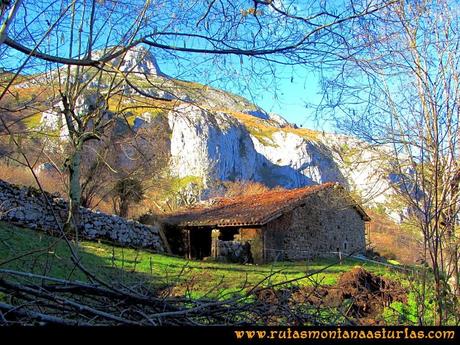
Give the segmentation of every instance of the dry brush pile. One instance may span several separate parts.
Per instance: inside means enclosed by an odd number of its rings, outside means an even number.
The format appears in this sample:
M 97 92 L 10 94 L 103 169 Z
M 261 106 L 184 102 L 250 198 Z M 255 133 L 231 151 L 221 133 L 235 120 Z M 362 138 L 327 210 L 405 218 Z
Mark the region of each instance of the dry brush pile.
M 186 297 L 174 297 L 164 294 L 164 290 L 149 289 L 139 285 L 124 286 L 117 284 L 108 284 L 93 277 L 90 283 L 62 279 L 9 270 L 0 270 L 0 291 L 4 296 L 0 304 L 0 323 L 25 325 L 50 324 L 87 326 L 92 325 L 142 325 L 146 326 L 175 325 L 230 325 L 265 324 L 267 319 L 274 313 L 272 303 L 255 297 L 261 290 L 252 289 L 247 293 L 223 300 L 207 299 L 193 299 Z M 287 305 L 283 310 L 283 316 L 280 309 L 276 310 L 277 319 L 296 324 L 322 324 L 318 310 L 314 305 L 308 308 L 293 308 Z
M 337 285 L 326 287 L 314 282 L 312 277 L 319 272 L 310 273 L 298 279 L 275 284 L 266 284 L 274 272 L 254 286 L 245 286 L 239 292 L 219 298 L 179 296 L 172 293 L 173 289 L 153 287 L 141 282 L 137 283 L 109 282 L 102 280 L 90 272 L 74 259 L 76 270 L 82 270 L 87 278 L 87 282 L 59 278 L 7 269 L 0 269 L 0 324 L 7 325 L 17 324 L 30 325 L 53 324 L 79 326 L 116 325 L 160 326 L 201 325 L 351 325 L 366 324 L 393 301 L 405 301 L 406 297 L 405 292 L 398 284 L 378 277 L 362 269 L 357 269 L 342 274 Z M 313 284 L 307 287 L 299 285 L 299 281 L 308 278 Z

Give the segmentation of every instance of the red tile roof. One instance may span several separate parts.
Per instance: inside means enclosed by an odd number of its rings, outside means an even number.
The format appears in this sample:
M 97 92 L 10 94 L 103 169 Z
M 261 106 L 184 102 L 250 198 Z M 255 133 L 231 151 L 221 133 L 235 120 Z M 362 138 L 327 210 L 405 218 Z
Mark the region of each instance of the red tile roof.
M 218 227 L 232 226 L 263 225 L 283 214 L 283 213 L 293 209 L 302 203 L 304 199 L 318 192 L 328 188 L 344 188 L 336 183 L 329 182 L 319 185 L 289 190 L 275 191 L 270 191 L 259 194 L 243 196 L 229 199 L 225 198 L 220 199 L 218 203 L 210 207 L 192 208 L 167 215 L 161 219 L 166 223 L 182 226 L 220 226 Z M 356 209 L 366 221 L 370 219 L 363 209 L 353 201 Z

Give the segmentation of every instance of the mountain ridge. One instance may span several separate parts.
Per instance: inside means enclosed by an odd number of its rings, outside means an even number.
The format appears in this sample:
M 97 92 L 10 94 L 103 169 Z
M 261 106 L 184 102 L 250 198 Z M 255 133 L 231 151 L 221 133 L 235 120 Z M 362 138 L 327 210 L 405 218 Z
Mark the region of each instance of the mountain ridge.
M 197 83 L 173 79 L 163 73 L 153 55 L 146 50 L 134 50 L 127 53 L 123 61 L 114 61 L 127 70 L 134 71 L 131 82 L 144 93 L 157 98 L 165 98 L 163 102 L 138 93 L 120 79 L 121 96 L 115 95 L 109 99 L 109 109 L 112 113 L 123 112 L 135 131 L 151 126 L 155 117 L 160 116 L 167 122 L 169 133 L 169 172 L 180 179 L 191 177 L 201 180 L 204 192 L 199 195 L 205 199 L 218 181 L 254 181 L 273 187 L 294 188 L 328 182 L 338 182 L 360 195 L 364 203 L 370 206 L 386 203 L 391 197 L 391 182 L 386 173 L 379 165 L 379 158 L 383 151 L 378 148 L 368 148 L 365 143 L 350 137 L 296 127 L 278 114 L 270 114 L 241 96 Z M 56 110 L 50 109 L 41 112 L 38 127 L 42 130 L 58 130 L 64 122 Z M 91 94 L 99 90 L 104 92 L 105 81 L 99 84 L 89 83 L 83 103 L 92 103 Z M 83 69 L 80 77 L 85 79 L 85 73 L 94 73 L 89 69 Z M 373 199 L 367 200 L 363 195 L 374 193 Z M 22 83 L 17 89 L 27 89 L 29 85 Z M 66 140 L 62 134 L 59 140 Z M 400 217 L 395 213 L 394 218 Z

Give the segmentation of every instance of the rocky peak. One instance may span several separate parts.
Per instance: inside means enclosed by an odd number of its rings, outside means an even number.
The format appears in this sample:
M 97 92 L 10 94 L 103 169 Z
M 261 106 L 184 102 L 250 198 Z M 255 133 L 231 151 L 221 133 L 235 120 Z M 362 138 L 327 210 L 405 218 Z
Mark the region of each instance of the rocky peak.
M 160 69 L 156 60 L 152 53 L 147 49 L 141 46 L 137 47 L 134 47 L 131 49 L 124 55 L 120 68 L 121 71 L 139 74 L 164 76 Z

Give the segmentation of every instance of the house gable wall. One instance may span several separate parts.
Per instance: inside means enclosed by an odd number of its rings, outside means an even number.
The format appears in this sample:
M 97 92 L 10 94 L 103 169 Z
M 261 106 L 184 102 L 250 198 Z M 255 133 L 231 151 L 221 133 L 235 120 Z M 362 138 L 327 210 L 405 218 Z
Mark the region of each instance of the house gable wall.
M 328 190 L 309 197 L 303 206 L 300 206 L 276 219 L 264 226 L 265 235 L 266 261 L 290 259 L 292 260 L 313 258 L 314 257 L 336 255 L 337 250 L 344 253 L 356 253 L 365 251 L 365 223 L 361 216 L 351 204 L 347 204 L 347 199 L 339 191 Z

